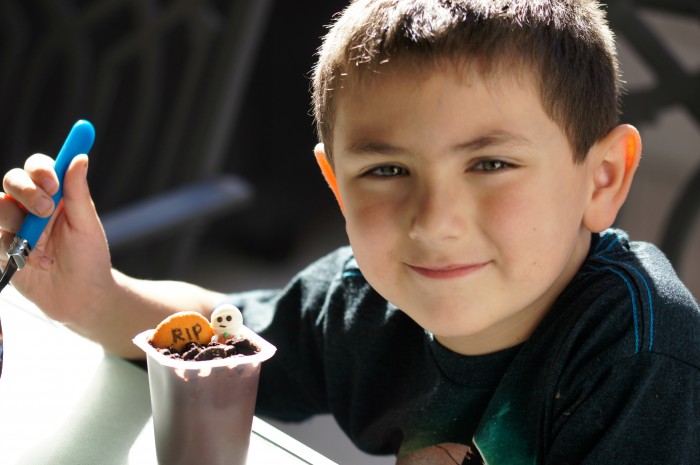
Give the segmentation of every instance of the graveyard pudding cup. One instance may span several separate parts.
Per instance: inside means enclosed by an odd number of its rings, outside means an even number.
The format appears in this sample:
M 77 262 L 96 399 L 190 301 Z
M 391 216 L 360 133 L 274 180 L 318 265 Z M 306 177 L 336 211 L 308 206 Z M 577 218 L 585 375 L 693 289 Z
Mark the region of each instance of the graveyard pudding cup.
M 261 363 L 274 355 L 276 348 L 249 329 L 243 326 L 239 333 L 259 347 L 260 351 L 252 355 L 231 357 L 204 361 L 187 361 L 171 358 L 159 352 L 150 342 L 154 330 L 145 331 L 134 338 L 133 342 L 146 353 L 157 455 L 159 464 L 164 465 L 195 464 L 200 463 L 210 465 L 226 464 L 231 465 L 245 465 L 247 457 L 258 385 Z

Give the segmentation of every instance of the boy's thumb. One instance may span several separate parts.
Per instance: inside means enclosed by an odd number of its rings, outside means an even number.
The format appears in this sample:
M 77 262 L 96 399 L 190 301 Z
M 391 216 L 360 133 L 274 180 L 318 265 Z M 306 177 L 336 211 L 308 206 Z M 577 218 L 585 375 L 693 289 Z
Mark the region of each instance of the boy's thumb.
M 94 209 L 87 181 L 88 161 L 88 156 L 84 154 L 76 156 L 72 161 L 65 175 L 63 186 L 63 197 L 65 208 L 73 214 L 81 216 L 85 214 L 94 214 Z

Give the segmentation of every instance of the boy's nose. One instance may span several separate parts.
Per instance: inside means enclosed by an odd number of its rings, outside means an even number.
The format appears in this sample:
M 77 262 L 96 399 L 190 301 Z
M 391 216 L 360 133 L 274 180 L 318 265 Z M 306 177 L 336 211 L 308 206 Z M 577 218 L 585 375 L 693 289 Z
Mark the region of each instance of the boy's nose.
M 436 182 L 429 185 L 421 186 L 414 191 L 415 199 L 410 223 L 409 234 L 410 239 L 431 242 L 460 239 L 464 234 L 466 229 L 468 205 L 459 186 L 452 186 L 447 183 Z

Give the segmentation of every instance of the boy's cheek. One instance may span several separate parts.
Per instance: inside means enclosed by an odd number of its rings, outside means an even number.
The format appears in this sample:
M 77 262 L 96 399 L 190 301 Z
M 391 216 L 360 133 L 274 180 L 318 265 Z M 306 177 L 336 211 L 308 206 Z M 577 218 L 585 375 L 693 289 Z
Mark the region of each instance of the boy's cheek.
M 385 226 L 387 222 L 393 221 L 393 219 L 388 217 L 379 209 L 375 209 L 366 206 L 361 208 L 346 205 L 345 212 L 346 230 L 351 239 L 358 243 L 364 243 L 375 244 L 382 241 L 382 237 L 386 237 L 386 233 L 389 229 Z
M 346 232 L 352 247 L 358 259 L 373 268 L 382 267 L 382 261 L 396 249 L 400 231 L 397 225 L 400 224 L 400 220 L 390 212 L 378 206 L 368 205 L 346 204 L 345 211 Z

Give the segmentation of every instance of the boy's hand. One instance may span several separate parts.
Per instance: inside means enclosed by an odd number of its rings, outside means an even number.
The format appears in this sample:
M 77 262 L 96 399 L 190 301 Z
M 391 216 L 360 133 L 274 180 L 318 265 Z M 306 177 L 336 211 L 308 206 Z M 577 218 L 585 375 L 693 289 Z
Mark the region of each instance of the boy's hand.
M 42 217 L 55 213 L 36 245 L 29 255 L 26 267 L 16 273 L 12 280 L 12 285 L 51 317 L 68 325 L 91 326 L 90 320 L 95 319 L 108 308 L 109 292 L 114 286 L 111 270 L 111 263 L 105 235 L 91 199 L 86 179 L 88 160 L 86 154 L 75 157 L 65 175 L 63 189 L 63 199 L 58 205 L 54 205 L 51 196 L 58 190 L 59 184 L 53 168 L 53 160 L 45 155 L 37 154 L 28 158 L 23 169 L 13 169 L 6 174 L 3 180 L 4 194 L 0 195 L 0 265 L 5 268 L 8 258 L 6 252 L 25 216 L 25 210 Z

